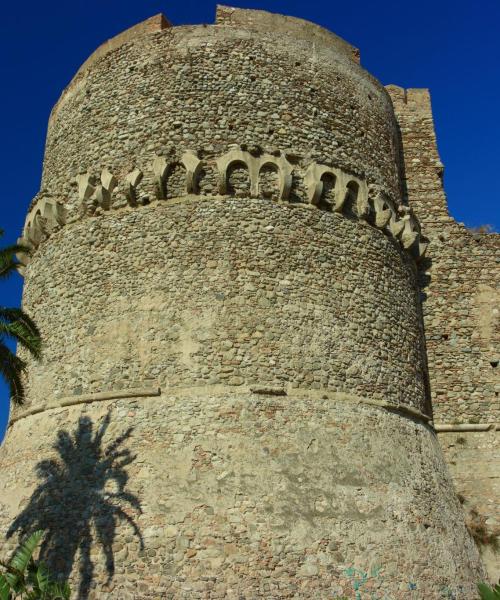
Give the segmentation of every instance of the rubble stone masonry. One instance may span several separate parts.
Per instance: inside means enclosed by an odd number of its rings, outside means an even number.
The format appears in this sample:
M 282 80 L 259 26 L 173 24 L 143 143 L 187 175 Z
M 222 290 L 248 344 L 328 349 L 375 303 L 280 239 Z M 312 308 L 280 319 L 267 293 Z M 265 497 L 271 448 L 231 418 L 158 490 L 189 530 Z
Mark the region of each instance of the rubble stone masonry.
M 395 86 L 388 86 L 400 128 L 404 152 L 404 171 L 407 200 L 414 209 L 430 242 L 421 274 L 422 304 L 435 426 L 448 459 L 459 492 L 465 499 L 467 508 L 477 510 L 486 520 L 490 531 L 498 530 L 500 522 L 500 366 L 500 234 L 468 230 L 449 215 L 443 184 L 443 168 L 437 150 L 429 92 L 415 89 L 404 90 Z M 489 548 L 483 548 L 492 580 L 500 579 L 500 564 L 497 555 Z M 480 203 L 480 195 L 470 201 Z
M 351 598 L 360 590 L 374 598 L 473 599 L 477 581 L 487 578 L 433 426 L 437 420 L 494 421 L 497 409 L 485 398 L 493 379 L 473 380 L 472 356 L 490 357 L 495 337 L 488 288 L 464 300 L 459 276 L 443 287 L 433 287 L 453 270 L 428 265 L 440 247 L 450 262 L 453 223 L 442 206 L 451 238 L 438 243 L 421 210 L 430 195 L 439 195 L 438 155 L 427 165 L 427 137 L 412 136 L 408 99 L 402 90 L 387 90 L 360 66 L 358 50 L 313 23 L 263 12 L 219 7 L 215 25 L 172 27 L 163 16 L 154 17 L 101 46 L 80 69 L 51 112 L 41 189 L 30 205 L 22 238 L 33 250 L 21 259 L 25 267 L 24 307 L 40 326 L 45 343 L 43 360 L 28 363 L 26 404 L 12 411 L 8 433 L 0 454 L 0 531 L 9 549 L 34 528 L 47 531 L 42 552 L 56 578 L 71 578 L 76 597 L 130 599 L 177 598 Z M 443 340 L 437 334 L 449 334 L 450 354 L 460 361 L 441 372 Z M 462 302 L 453 321 L 438 309 L 444 302 Z M 491 242 L 470 239 L 470 248 L 494 249 Z M 468 312 L 481 324 L 475 339 Z M 422 273 L 430 273 L 431 280 L 422 291 Z M 494 278 L 484 273 L 481 282 L 490 287 Z M 423 163 L 411 172 L 412 155 Z M 412 185 L 422 192 L 413 203 Z M 429 322 L 425 336 L 422 306 Z

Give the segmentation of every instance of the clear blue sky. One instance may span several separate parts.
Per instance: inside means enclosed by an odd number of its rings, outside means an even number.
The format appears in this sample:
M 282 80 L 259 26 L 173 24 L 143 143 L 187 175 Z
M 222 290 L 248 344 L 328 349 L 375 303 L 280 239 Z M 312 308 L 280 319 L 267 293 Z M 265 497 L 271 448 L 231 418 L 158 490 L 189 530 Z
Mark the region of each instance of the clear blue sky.
M 445 183 L 452 216 L 468 225 L 491 224 L 500 231 L 500 151 L 500 0 L 420 0 L 416 2 L 373 0 L 342 1 L 234 0 L 233 6 L 258 8 L 308 19 L 324 26 L 360 48 L 362 64 L 384 84 L 392 83 L 405 87 L 427 87 L 431 90 L 440 154 L 446 168 Z M 44 2 L 7 0 L 3 5 L 0 23 L 0 111 L 2 142 L 0 146 L 2 179 L 1 196 L 3 209 L 0 225 L 5 231 L 4 243 L 14 242 L 22 228 L 27 207 L 39 187 L 46 124 L 51 108 L 80 65 L 97 46 L 110 37 L 146 18 L 162 11 L 173 24 L 213 23 L 216 3 L 206 0 L 184 0 L 171 3 L 151 0 L 48 0 Z M 21 277 L 16 277 L 1 286 L 1 303 L 8 306 L 20 305 Z M 5 427 L 8 399 L 5 387 L 0 384 L 0 440 Z

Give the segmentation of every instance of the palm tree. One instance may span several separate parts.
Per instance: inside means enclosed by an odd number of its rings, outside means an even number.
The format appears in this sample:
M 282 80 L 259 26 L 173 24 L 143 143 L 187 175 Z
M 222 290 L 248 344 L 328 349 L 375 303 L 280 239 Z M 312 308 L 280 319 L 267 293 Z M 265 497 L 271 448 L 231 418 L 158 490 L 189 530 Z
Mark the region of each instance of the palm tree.
M 41 351 L 41 338 L 38 328 L 32 320 L 21 308 L 8 308 L 0 306 L 0 372 L 9 387 L 12 401 L 17 404 L 22 404 L 25 397 L 25 392 L 22 380 L 22 374 L 26 367 L 26 362 L 9 349 L 6 340 L 13 340 L 22 346 L 35 358 L 39 358 Z M 0 250 L 0 279 L 6 279 L 22 266 L 16 258 L 16 254 L 29 252 L 29 248 L 15 243 Z M 0 237 L 4 231 L 0 229 Z
M 52 581 L 48 570 L 44 563 L 33 560 L 33 555 L 44 535 L 43 531 L 37 530 L 26 540 L 25 540 L 9 562 L 0 561 L 4 571 L 0 570 L 0 600 L 12 600 L 16 598 L 22 598 L 35 600 L 69 600 L 71 591 L 67 582 L 61 583 Z

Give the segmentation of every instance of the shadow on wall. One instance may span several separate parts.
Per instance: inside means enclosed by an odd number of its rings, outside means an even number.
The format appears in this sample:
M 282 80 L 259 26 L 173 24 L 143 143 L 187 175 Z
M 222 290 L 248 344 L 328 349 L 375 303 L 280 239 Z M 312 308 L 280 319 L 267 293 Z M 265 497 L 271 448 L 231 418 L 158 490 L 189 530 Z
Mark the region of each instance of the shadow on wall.
M 122 448 L 123 443 L 131 436 L 132 428 L 104 447 L 103 438 L 110 422 L 110 411 L 95 433 L 92 420 L 88 417 L 81 417 L 73 435 L 64 430 L 59 430 L 54 448 L 59 456 L 54 460 L 41 460 L 35 468 L 41 482 L 33 494 L 28 504 L 10 526 L 7 537 L 17 533 L 23 538 L 38 529 L 44 530 L 45 534 L 40 556 L 56 579 L 67 580 L 77 559 L 79 563 L 80 582 L 77 598 L 84 599 L 88 597 L 94 574 L 94 565 L 91 559 L 91 548 L 94 538 L 101 547 L 105 557 L 108 582 L 113 578 L 115 567 L 112 547 L 118 523 L 124 520 L 130 525 L 143 548 L 142 534 L 134 520 L 122 506 L 127 505 L 140 513 L 142 508 L 137 497 L 125 490 L 129 478 L 125 468 L 136 458 L 128 450 Z

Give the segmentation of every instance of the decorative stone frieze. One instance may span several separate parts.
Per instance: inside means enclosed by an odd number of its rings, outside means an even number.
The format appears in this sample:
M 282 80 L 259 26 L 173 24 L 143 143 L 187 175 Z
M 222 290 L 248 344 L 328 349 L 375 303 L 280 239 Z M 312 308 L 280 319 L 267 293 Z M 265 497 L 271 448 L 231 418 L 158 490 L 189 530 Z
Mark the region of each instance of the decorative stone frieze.
M 283 153 L 279 152 L 275 154 L 263 153 L 256 155 L 244 150 L 233 149 L 215 160 L 218 176 L 218 191 L 220 196 L 236 195 L 235 190 L 230 184 L 230 174 L 233 167 L 243 169 L 248 179 L 248 198 L 267 197 L 262 192 L 263 173 L 266 168 L 275 173 L 276 200 L 284 204 L 309 204 L 319 209 L 364 221 L 393 237 L 419 261 L 424 255 L 428 244 L 421 235 L 419 223 L 409 208 L 398 206 L 384 195 L 379 193 L 371 199 L 366 180 L 338 168 L 313 162 L 304 168 L 289 162 Z M 81 173 L 74 178 L 77 186 L 80 217 L 97 215 L 107 211 L 125 206 L 133 207 L 148 204 L 153 200 L 161 201 L 193 195 L 207 195 L 200 192 L 200 178 L 209 161 L 201 160 L 193 151 L 186 151 L 177 159 L 158 156 L 152 161 L 148 174 L 152 174 L 154 181 L 155 197 L 141 195 L 138 189 L 146 174 L 136 167 L 126 175 L 121 182 L 105 167 L 98 176 L 88 173 Z M 58 226 L 64 226 L 66 210 L 61 202 L 43 198 L 33 206 L 28 215 L 21 242 L 36 248 Z M 305 184 L 306 195 L 298 200 L 290 198 L 294 183 L 294 174 Z M 175 169 L 181 167 L 183 174 L 181 187 L 177 186 L 175 196 L 170 188 L 170 180 Z M 119 196 L 126 201 L 114 202 Z M 22 259 L 27 265 L 27 256 Z

